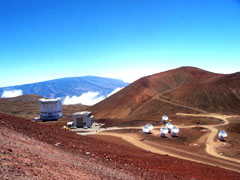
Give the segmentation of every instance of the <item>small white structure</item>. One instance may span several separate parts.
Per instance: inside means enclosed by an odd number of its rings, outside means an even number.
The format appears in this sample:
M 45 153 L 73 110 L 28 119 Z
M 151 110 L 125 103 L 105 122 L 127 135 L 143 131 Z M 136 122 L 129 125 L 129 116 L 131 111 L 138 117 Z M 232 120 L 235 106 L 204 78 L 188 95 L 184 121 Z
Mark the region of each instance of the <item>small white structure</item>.
M 150 129 L 146 126 L 145 125 L 142 129 L 142 132 L 145 134 L 149 134 L 150 133 Z
M 162 127 L 160 130 L 160 133 L 161 137 L 166 137 L 166 134 L 168 134 L 168 129 L 166 127 Z
M 145 124 L 147 125 L 142 128 L 142 132 L 145 134 L 150 134 L 153 128 L 153 125 L 148 123 L 149 124 Z
M 177 135 L 179 132 L 179 128 L 175 127 L 173 127 L 171 131 L 171 136 L 173 137 L 177 137 Z
M 218 138 L 219 136 L 219 140 L 224 141 L 227 136 L 227 134 L 224 130 L 220 130 L 222 131 L 219 131 Z
M 166 128 L 167 128 L 169 133 L 170 133 L 173 127 L 173 124 L 169 122 L 166 124 Z
M 164 115 L 162 117 L 162 123 L 164 123 L 165 124 L 168 120 L 168 116 Z
M 33 121 L 36 122 L 38 122 L 40 119 L 40 117 L 34 117 Z
M 146 127 L 148 127 L 150 131 L 150 133 L 153 129 L 153 125 L 148 123 L 147 125 L 146 123 Z
M 61 98 L 53 99 L 48 99 L 42 98 L 44 99 L 39 99 L 40 111 L 40 119 L 43 120 L 56 120 L 62 118 L 62 107 Z
M 82 111 L 84 112 L 77 112 L 73 114 L 72 113 L 73 122 L 73 126 L 79 128 L 90 128 L 92 124 L 94 121 L 94 116 L 92 116 L 92 113 L 87 111 Z
M 73 122 L 67 122 L 67 127 L 70 128 L 73 126 Z

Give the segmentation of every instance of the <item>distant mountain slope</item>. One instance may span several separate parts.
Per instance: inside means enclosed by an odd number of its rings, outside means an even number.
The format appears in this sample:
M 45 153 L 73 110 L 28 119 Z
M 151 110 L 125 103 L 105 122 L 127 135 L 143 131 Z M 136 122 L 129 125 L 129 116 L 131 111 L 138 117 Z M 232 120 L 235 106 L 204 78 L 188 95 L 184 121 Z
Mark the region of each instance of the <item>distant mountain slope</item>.
M 169 99 L 173 100 L 185 105 L 198 108 L 207 111 L 212 112 L 233 113 L 240 114 L 240 72 L 232 74 L 220 76 L 214 79 L 213 79 L 195 84 L 192 84 L 161 94 Z
M 98 118 L 118 118 L 122 119 L 126 118 L 137 119 L 135 118 L 160 117 L 164 114 L 170 112 L 174 113 L 180 110 L 186 112 L 194 112 L 199 110 L 197 109 L 195 110 L 190 108 L 182 107 L 176 104 L 170 103 L 166 101 L 160 100 L 155 97 L 159 94 L 165 92 L 190 84 L 201 82 L 221 76 L 221 75 L 202 70 L 197 68 L 191 67 L 182 67 L 180 68 L 164 72 L 141 78 L 120 91 L 112 96 L 97 104 L 92 107 L 91 109 Z
M 39 104 L 38 99 L 42 98 L 41 96 L 35 95 L 24 95 L 20 96 L 11 98 L 0 98 L 0 113 L 2 113 L 12 115 L 19 117 L 26 118 L 31 120 L 35 117 L 38 117 L 40 109 L 39 108 Z M 72 119 L 72 114 L 76 112 L 85 110 L 87 106 L 81 104 L 78 104 L 74 105 L 70 105 L 64 106 L 63 104 L 62 110 L 64 115 L 60 122 L 56 124 L 58 125 L 57 126 L 61 128 L 71 119 Z
M 107 78 L 91 76 L 84 76 L 82 77 L 74 77 L 58 79 L 52 80 L 36 83 L 21 85 L 8 87 L 0 88 L 0 96 L 6 90 L 11 90 L 18 89 L 22 90 L 22 91 L 24 95 L 29 94 L 36 94 L 45 97 L 51 98 L 71 96 L 78 96 L 82 95 L 82 94 L 90 91 L 93 92 L 99 92 L 99 95 L 103 96 L 107 96 L 110 93 L 115 89 L 120 87 L 124 87 L 128 85 L 129 84 L 122 81 L 122 80 Z
M 12 98 L 0 98 L 0 113 L 8 114 L 20 117 L 29 118 L 27 119 L 32 119 L 35 117 L 39 116 L 39 106 L 38 99 L 42 98 L 41 96 L 35 95 L 22 95 L 24 96 L 20 96 Z

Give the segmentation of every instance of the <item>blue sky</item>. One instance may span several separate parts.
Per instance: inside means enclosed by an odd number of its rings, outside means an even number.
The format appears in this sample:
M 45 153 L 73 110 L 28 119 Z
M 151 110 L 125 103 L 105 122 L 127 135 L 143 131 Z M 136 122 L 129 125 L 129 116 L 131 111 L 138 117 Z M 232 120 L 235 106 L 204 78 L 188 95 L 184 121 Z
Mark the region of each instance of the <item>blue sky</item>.
M 0 87 L 41 81 L 58 78 L 75 76 L 92 75 L 118 78 L 130 82 L 143 76 L 182 66 L 194 66 L 211 71 L 221 73 L 231 73 L 240 71 L 240 0 L 86 0 L 7 0 L 0 3 Z

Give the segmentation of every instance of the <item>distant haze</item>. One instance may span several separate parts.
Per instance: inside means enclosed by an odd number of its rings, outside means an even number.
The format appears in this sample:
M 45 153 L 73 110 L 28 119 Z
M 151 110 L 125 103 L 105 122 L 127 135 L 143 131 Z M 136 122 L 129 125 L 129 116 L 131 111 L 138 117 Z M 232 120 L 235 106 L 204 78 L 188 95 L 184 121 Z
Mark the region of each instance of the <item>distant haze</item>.
M 54 98 L 61 97 L 64 104 L 77 104 L 79 103 L 87 105 L 91 105 L 95 104 L 109 96 L 118 91 L 129 84 L 122 81 L 122 80 L 107 78 L 92 76 L 85 76 L 83 77 L 77 77 L 57 79 L 53 80 L 36 83 L 23 85 L 0 88 L 0 94 L 2 98 L 13 97 L 21 95 L 30 94 L 34 94 L 42 96 L 48 98 Z

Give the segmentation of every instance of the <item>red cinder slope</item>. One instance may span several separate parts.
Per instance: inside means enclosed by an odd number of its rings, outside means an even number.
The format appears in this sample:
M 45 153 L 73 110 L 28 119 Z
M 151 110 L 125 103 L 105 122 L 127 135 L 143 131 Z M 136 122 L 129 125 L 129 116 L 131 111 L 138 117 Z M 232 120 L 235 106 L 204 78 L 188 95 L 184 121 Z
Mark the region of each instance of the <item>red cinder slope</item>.
M 198 179 L 211 180 L 215 179 L 222 180 L 228 179 L 235 180 L 240 180 L 240 173 L 227 170 L 216 167 L 188 161 L 168 156 L 160 155 L 138 149 L 99 140 L 89 137 L 83 136 L 44 124 L 34 123 L 26 119 L 5 115 L 0 113 L 0 164 L 0 179 L 38 179 L 42 180 L 49 179 L 129 179 L 158 179 L 163 180 L 165 179 L 172 180 Z
M 117 93 L 113 95 L 101 102 L 93 106 L 90 110 L 95 114 L 97 118 L 116 118 L 123 119 L 129 116 L 133 117 L 133 112 L 142 105 L 149 100 L 158 94 L 192 83 L 196 83 L 219 76 L 219 74 L 216 74 L 192 67 L 180 67 L 182 68 L 175 69 L 145 77 L 142 78 L 136 81 Z
M 240 72 L 236 73 L 222 76 L 206 81 L 195 84 L 190 84 L 168 92 L 161 94 L 170 99 L 178 102 L 185 105 L 202 109 L 211 112 L 229 113 L 240 114 Z

